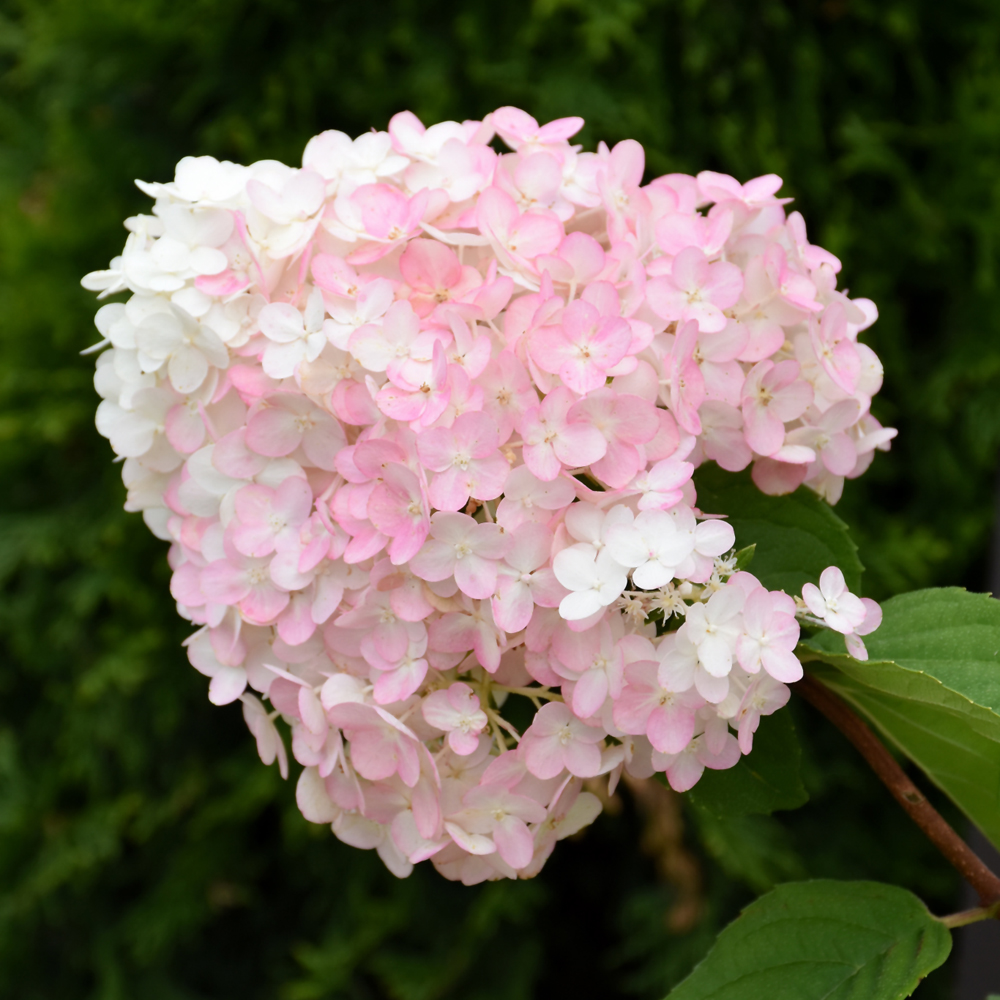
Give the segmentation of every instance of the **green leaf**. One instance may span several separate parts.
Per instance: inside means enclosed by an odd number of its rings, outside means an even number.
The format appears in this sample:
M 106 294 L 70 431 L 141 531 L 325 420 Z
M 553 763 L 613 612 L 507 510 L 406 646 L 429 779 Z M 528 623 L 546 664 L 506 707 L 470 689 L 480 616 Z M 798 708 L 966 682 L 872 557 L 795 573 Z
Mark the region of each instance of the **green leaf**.
M 753 903 L 721 933 L 710 952 L 688 977 L 669 994 L 668 1000 L 857 1000 L 896 1000 L 910 995 L 923 977 L 943 963 L 951 950 L 951 934 L 914 895 L 898 887 L 871 882 L 844 882 L 820 880 L 781 885 Z
M 735 552 L 735 566 L 738 571 L 746 571 L 753 560 L 756 548 L 756 543 L 745 547 Z
M 766 892 L 781 883 L 808 878 L 808 871 L 796 847 L 787 825 L 774 816 L 754 815 L 720 817 L 697 806 L 691 812 L 700 844 L 728 877 L 745 883 L 757 894 Z
M 728 473 L 711 463 L 699 468 L 695 475 L 699 508 L 708 513 L 726 514 L 735 531 L 737 549 L 757 545 L 753 560 L 753 573 L 768 589 L 782 589 L 791 594 L 799 593 L 804 582 L 816 582 L 824 569 L 834 564 L 840 567 L 851 590 L 858 593 L 863 568 L 846 526 L 827 503 L 804 486 L 788 496 L 773 497 L 763 494 L 752 482 L 748 472 L 738 474 Z
M 825 632 L 802 644 L 823 660 L 808 669 L 869 720 L 928 775 L 980 828 L 997 845 L 1000 840 L 1000 600 L 954 588 L 910 592 L 884 603 L 882 627 L 865 639 L 871 658 L 866 662 L 855 661 L 844 652 L 842 636 Z
M 779 711 L 762 719 L 754 740 L 753 750 L 733 767 L 725 770 L 706 770 L 699 781 L 688 794 L 695 805 L 719 817 L 734 817 L 755 814 L 767 814 L 777 810 L 798 808 L 809 799 L 800 775 L 801 752 L 793 721 L 789 712 Z

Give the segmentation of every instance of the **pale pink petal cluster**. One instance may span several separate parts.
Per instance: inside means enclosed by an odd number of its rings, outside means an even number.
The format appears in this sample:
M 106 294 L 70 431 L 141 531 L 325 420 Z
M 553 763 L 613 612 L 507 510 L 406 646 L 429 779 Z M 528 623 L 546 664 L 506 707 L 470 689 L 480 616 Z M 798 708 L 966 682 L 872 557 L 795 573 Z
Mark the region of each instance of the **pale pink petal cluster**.
M 331 130 L 309 141 L 300 167 L 185 157 L 171 183 L 139 184 L 156 201 L 151 214 L 132 217 L 123 254 L 83 283 L 99 293 L 131 295 L 98 310 L 97 425 L 122 459 L 128 510 L 140 510 L 156 535 L 171 542 L 172 594 L 182 615 L 199 627 L 187 648 L 216 705 L 240 701 L 263 760 L 287 769 L 286 731 L 302 771 L 297 794 L 302 813 L 356 847 L 375 850 L 398 876 L 427 858 L 447 877 L 468 882 L 536 874 L 558 841 L 592 822 L 601 806 L 583 782 L 660 773 L 679 791 L 749 752 L 760 717 L 781 707 L 799 676 L 797 603 L 734 568 L 732 528 L 699 510 L 691 473 L 706 460 L 751 475 L 765 493 L 787 493 L 804 483 L 831 501 L 895 436 L 869 413 L 883 374 L 876 356 L 858 337 L 877 317 L 874 304 L 837 290 L 838 259 L 808 242 L 802 216 L 787 212 L 773 174 L 744 184 L 718 173 L 661 176 L 645 184 L 643 147 L 630 140 L 589 153 L 570 141 L 584 123 L 572 117 L 541 125 L 520 109 L 502 108 L 483 120 L 425 125 L 407 111 L 357 140 Z M 856 657 L 878 616 L 830 570 L 805 595 L 812 619 L 844 633 Z M 537 711 L 519 732 L 505 710 L 518 702 Z
M 803 586 L 802 596 L 803 604 L 810 614 L 803 617 L 811 623 L 822 625 L 844 635 L 848 651 L 855 659 L 868 660 L 868 654 L 862 637 L 876 630 L 882 622 L 882 610 L 876 602 L 868 598 L 860 598 L 849 591 L 843 573 L 839 568 L 833 566 L 828 568 L 820 575 L 819 586 L 809 583 Z

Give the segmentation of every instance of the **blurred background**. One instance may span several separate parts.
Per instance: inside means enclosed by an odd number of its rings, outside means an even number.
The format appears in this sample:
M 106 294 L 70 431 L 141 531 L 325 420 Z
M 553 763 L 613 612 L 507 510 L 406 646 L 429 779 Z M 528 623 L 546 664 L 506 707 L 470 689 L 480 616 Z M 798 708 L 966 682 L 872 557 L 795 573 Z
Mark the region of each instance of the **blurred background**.
M 986 590 L 1000 428 L 1000 6 L 992 0 L 520 0 L 492 4 L 435 0 L 0 0 L 0 994 L 25 1000 L 276 1000 L 589 997 L 657 999 L 686 974 L 740 907 L 777 882 L 813 876 L 880 879 L 911 887 L 939 914 L 958 907 L 959 882 L 836 732 L 794 699 L 811 802 L 795 813 L 712 821 L 677 796 L 620 794 L 584 837 L 561 845 L 539 879 L 466 888 L 445 882 L 426 865 L 397 882 L 373 854 L 348 848 L 298 815 L 292 785 L 261 765 L 236 705 L 215 709 L 179 644 L 189 630 L 171 606 L 164 546 L 123 505 L 119 468 L 94 428 L 93 360 L 77 353 L 95 340 L 93 297 L 78 286 L 81 274 L 104 266 L 124 245 L 123 218 L 149 206 L 132 179 L 168 181 L 181 155 L 298 163 L 307 138 L 328 127 L 359 134 L 409 107 L 426 122 L 478 117 L 512 103 L 540 119 L 582 114 L 584 146 L 631 137 L 646 145 L 648 174 L 715 169 L 743 179 L 777 171 L 817 241 L 843 259 L 842 285 L 877 302 L 882 317 L 865 336 L 885 363 L 886 383 L 872 410 L 901 434 L 837 507 L 860 545 L 870 597 L 944 583 Z M 921 1000 L 956 996 L 954 961 L 918 989 Z

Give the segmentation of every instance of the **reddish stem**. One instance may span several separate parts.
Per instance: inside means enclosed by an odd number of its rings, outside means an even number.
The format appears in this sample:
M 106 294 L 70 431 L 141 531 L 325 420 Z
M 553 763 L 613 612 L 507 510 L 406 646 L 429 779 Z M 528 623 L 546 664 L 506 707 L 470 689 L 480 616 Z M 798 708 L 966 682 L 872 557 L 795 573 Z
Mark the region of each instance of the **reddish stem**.
M 983 907 L 989 907 L 1000 901 L 1000 877 L 993 873 L 929 802 L 907 775 L 871 729 L 841 698 L 820 682 L 807 674 L 793 689 L 831 721 L 859 751 L 894 797 L 930 840 L 978 894 Z

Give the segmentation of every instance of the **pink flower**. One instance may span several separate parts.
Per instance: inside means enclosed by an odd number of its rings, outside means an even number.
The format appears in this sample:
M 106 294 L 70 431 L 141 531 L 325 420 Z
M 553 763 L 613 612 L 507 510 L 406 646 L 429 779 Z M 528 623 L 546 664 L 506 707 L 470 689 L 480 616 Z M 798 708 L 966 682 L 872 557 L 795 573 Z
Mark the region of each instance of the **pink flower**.
M 699 248 L 707 257 L 716 256 L 728 240 L 733 227 L 733 216 L 731 212 L 719 213 L 708 218 L 685 211 L 667 213 L 659 219 L 655 227 L 655 235 L 657 244 L 664 253 L 672 257 L 691 247 Z
M 428 191 L 419 191 L 411 198 L 389 184 L 366 184 L 359 187 L 347 198 L 339 197 L 335 202 L 337 216 L 345 223 L 346 235 L 352 230 L 375 243 L 352 252 L 346 259 L 352 264 L 367 264 L 378 260 L 418 231 L 418 226 L 428 206 Z M 330 230 L 339 235 L 335 227 Z
M 734 720 L 738 730 L 738 740 L 741 752 L 746 755 L 752 751 L 753 735 L 756 731 L 761 717 L 769 715 L 786 704 L 790 698 L 790 689 L 783 683 L 765 673 L 757 676 L 749 685 L 741 701 Z
M 623 648 L 615 641 L 608 621 L 602 621 L 595 629 L 582 632 L 560 631 L 554 638 L 552 649 L 554 655 L 553 668 L 561 677 L 573 682 L 571 704 L 573 712 L 578 718 L 589 719 L 597 715 L 610 694 L 614 700 L 621 696 L 624 665 Z
M 554 254 L 540 256 L 536 258 L 536 265 L 542 272 L 550 275 L 553 282 L 565 284 L 575 288 L 583 285 L 597 278 L 604 268 L 605 262 L 605 253 L 599 242 L 589 235 L 581 232 L 572 232 L 565 237 Z
M 625 684 L 621 696 L 615 703 L 613 712 L 614 724 L 625 733 L 647 735 L 654 749 L 661 753 L 674 754 L 682 752 L 694 737 L 696 713 L 706 702 L 695 690 L 676 692 L 665 688 L 658 679 L 658 664 L 653 661 L 638 661 L 625 667 Z
M 689 791 L 700 779 L 706 767 L 714 769 L 728 769 L 736 764 L 741 756 L 738 741 L 730 735 L 725 736 L 721 750 L 713 752 L 703 734 L 695 737 L 684 750 L 676 754 L 660 754 L 654 751 L 653 762 L 657 770 L 664 770 L 670 787 L 677 792 Z
M 421 462 L 428 468 L 437 473 L 430 485 L 429 495 L 432 505 L 442 510 L 457 511 L 473 496 L 479 500 L 493 500 L 501 494 L 510 466 L 498 449 L 498 434 L 495 422 L 483 412 L 471 412 L 460 415 L 450 428 L 435 428 L 420 435 L 417 446 Z
M 549 565 L 553 535 L 541 525 L 527 521 L 516 531 L 504 557 L 505 563 L 499 567 L 496 590 L 491 602 L 494 620 L 507 633 L 516 633 L 526 627 L 531 617 L 535 603 L 545 607 L 557 607 L 565 593 Z
M 366 370 L 374 372 L 384 372 L 392 364 L 398 365 L 410 356 L 410 350 L 420 334 L 420 322 L 410 303 L 405 301 L 396 301 L 388 308 L 381 324 L 368 324 L 354 331 L 349 340 L 349 351 Z
M 578 777 L 591 777 L 601 772 L 601 754 L 597 745 L 604 737 L 603 731 L 586 725 L 574 716 L 566 705 L 559 702 L 549 702 L 537 712 L 531 725 L 523 736 L 518 749 L 529 771 L 538 778 L 554 778 L 565 770 Z
M 503 635 L 492 619 L 489 602 L 468 602 L 461 611 L 447 613 L 432 623 L 429 630 L 431 647 L 442 652 L 459 653 L 465 654 L 471 649 L 482 666 L 490 673 L 495 673 L 500 664 Z
M 387 560 L 379 560 L 371 570 L 371 579 L 379 592 L 388 592 L 389 602 L 392 612 L 404 621 L 413 622 L 423 621 L 431 615 L 434 609 L 427 599 L 424 586 L 408 567 L 397 567 Z
M 656 314 L 665 320 L 678 322 L 695 321 L 701 331 L 709 333 L 722 330 L 727 323 L 722 311 L 736 304 L 742 291 L 743 279 L 739 268 L 727 262 L 709 263 L 704 253 L 696 247 L 689 246 L 678 253 L 674 259 L 670 276 L 652 278 L 647 287 L 647 299 Z
M 534 270 L 532 262 L 537 255 L 550 253 L 558 247 L 564 235 L 562 224 L 553 216 L 532 212 L 520 214 L 513 199 L 498 187 L 489 187 L 480 195 L 476 212 L 476 223 L 479 229 L 490 241 L 499 261 L 505 266 L 514 270 L 523 269 L 530 272 Z
M 607 441 L 598 429 L 585 420 L 571 420 L 568 414 L 574 402 L 573 394 L 565 387 L 558 387 L 547 395 L 539 406 L 532 407 L 522 417 L 519 427 L 524 443 L 523 453 L 525 464 L 540 479 L 547 482 L 556 479 L 564 465 L 571 468 L 589 465 L 603 457 L 607 450 Z
M 698 411 L 706 395 L 703 375 L 693 356 L 698 338 L 698 327 L 692 320 L 680 326 L 673 340 L 670 350 L 663 355 L 664 381 L 668 384 L 670 409 L 681 428 L 691 434 L 700 434 L 702 429 Z
M 868 598 L 861 598 L 866 611 L 865 618 L 861 624 L 856 626 L 852 632 L 845 635 L 846 646 L 850 655 L 856 659 L 864 661 L 868 659 L 868 653 L 864 643 L 860 637 L 875 631 L 882 623 L 882 611 L 880 606 L 874 601 Z
M 846 315 L 843 306 L 837 302 L 833 302 L 825 309 L 819 323 L 812 319 L 809 329 L 810 340 L 817 359 L 823 369 L 836 385 L 849 394 L 856 393 L 861 372 L 861 359 L 855 344 L 848 335 Z
M 411 636 L 406 620 L 392 607 L 391 594 L 371 588 L 365 592 L 364 599 L 352 610 L 340 615 L 333 623 L 340 629 L 359 629 L 369 633 L 373 648 L 380 658 L 387 663 L 396 663 L 404 657 L 409 647 Z
M 464 839 L 461 832 L 465 830 L 481 837 L 490 836 L 501 858 L 514 869 L 523 868 L 530 862 L 534 851 L 534 838 L 526 823 L 541 823 L 546 817 L 546 810 L 540 803 L 524 795 L 519 795 L 500 785 L 480 785 L 469 790 L 462 799 L 464 807 L 447 826 L 453 838 L 461 844 Z
M 704 382 L 706 398 L 710 400 L 719 400 L 734 406 L 739 406 L 745 374 L 736 358 L 740 358 L 748 340 L 748 333 L 743 325 L 730 320 L 722 331 L 710 334 L 700 334 L 694 353 L 694 359 L 698 365 Z
M 572 303 L 563 311 L 560 326 L 544 326 L 534 330 L 529 337 L 529 351 L 533 360 L 544 371 L 559 375 L 565 385 L 578 394 L 584 394 L 604 385 L 607 371 L 615 366 L 625 356 L 632 339 L 629 325 L 619 317 L 602 318 L 594 307 L 578 299 Z
M 787 256 L 783 247 L 775 243 L 770 246 L 763 258 L 776 298 L 785 304 L 804 313 L 819 313 L 823 307 L 816 299 L 817 287 L 811 279 L 788 266 Z
M 235 509 L 238 521 L 233 530 L 233 544 L 238 551 L 247 556 L 261 557 L 269 555 L 286 540 L 297 541 L 299 531 L 311 514 L 313 503 L 312 491 L 304 478 L 289 477 L 275 489 L 257 485 L 246 486 L 236 494 Z
M 270 765 L 277 758 L 282 778 L 288 778 L 288 763 L 287 752 L 281 737 L 263 705 L 254 695 L 245 692 L 239 697 L 242 703 L 244 718 L 248 728 L 254 736 L 260 758 L 265 765 Z
M 459 299 L 482 284 L 482 278 L 475 268 L 462 265 L 454 251 L 442 244 L 430 239 L 414 239 L 409 242 L 399 261 L 401 274 L 412 290 L 408 300 L 419 317 L 428 316 L 439 304 L 455 299 Z
M 751 209 L 780 202 L 773 195 L 782 185 L 783 181 L 778 175 L 770 174 L 755 178 L 743 185 L 730 176 L 710 171 L 702 171 L 697 176 L 698 187 L 704 199 L 711 202 L 722 203 L 736 200 Z
M 524 155 L 508 154 L 501 156 L 494 177 L 494 184 L 512 196 L 521 209 L 543 209 L 551 211 L 561 220 L 568 220 L 575 212 L 574 206 L 562 195 L 563 177 L 562 165 L 559 159 L 544 150 Z
M 813 391 L 809 383 L 801 380 L 799 362 L 788 360 L 775 363 L 766 359 L 755 365 L 747 377 L 743 390 L 741 403 L 747 443 L 760 455 L 771 456 L 779 452 L 785 441 L 785 423 L 801 416 L 812 402 Z
M 487 717 L 480 707 L 480 700 L 467 684 L 455 682 L 446 690 L 434 691 L 423 700 L 421 710 L 426 722 L 447 734 L 448 745 L 457 753 L 464 756 L 474 753 L 479 744 L 479 734 L 488 724 Z
M 398 660 L 391 661 L 383 660 L 374 649 L 370 651 L 366 650 L 364 639 L 362 643 L 362 651 L 373 668 L 371 672 L 374 681 L 373 698 L 377 705 L 390 705 L 404 701 L 412 696 L 424 682 L 430 665 L 425 657 L 428 644 L 427 630 L 421 625 L 415 624 L 407 629 L 409 641 L 406 650 Z
M 505 350 L 492 360 L 476 379 L 476 383 L 483 389 L 483 410 L 495 420 L 501 442 L 507 440 L 525 412 L 538 404 L 538 395 L 526 370 L 513 353 Z
M 405 785 L 412 789 L 420 778 L 421 760 L 419 750 L 420 744 L 412 731 L 388 712 L 378 706 L 361 704 L 356 702 L 343 702 L 328 709 L 326 714 L 330 723 L 342 729 L 351 746 L 351 763 L 361 776 L 371 781 L 382 781 L 397 773 Z
M 552 518 L 553 513 L 570 505 L 575 498 L 575 490 L 570 480 L 560 477 L 546 482 L 537 478 L 525 464 L 512 468 L 505 482 L 503 497 L 498 505 L 496 515 L 496 522 L 512 532 L 520 526 L 532 521 L 546 523 Z
M 637 219 L 647 212 L 647 199 L 640 187 L 645 167 L 645 155 L 642 146 L 634 140 L 625 139 L 615 145 L 607 157 L 603 169 L 597 174 L 598 185 L 608 217 L 608 232 L 612 241 L 622 240 L 635 231 Z
M 335 456 L 346 444 L 344 432 L 338 421 L 307 399 L 290 393 L 280 393 L 267 397 L 251 409 L 247 424 L 245 442 L 250 450 L 267 457 L 282 457 L 290 455 L 301 446 L 307 459 L 317 467 L 333 471 Z
M 442 342 L 436 335 L 416 339 L 400 357 L 400 366 L 392 376 L 393 380 L 382 387 L 374 397 L 381 413 L 392 419 L 409 422 L 414 429 L 430 426 L 444 414 L 451 401 L 452 384 L 448 377 L 449 371 Z M 411 377 L 424 379 L 418 383 L 406 381 Z M 374 386 L 369 382 L 369 391 L 373 392 Z
M 795 605 L 793 599 L 781 592 L 771 593 L 762 587 L 753 591 L 747 598 L 743 610 L 743 630 L 737 641 L 737 657 L 741 667 L 749 673 L 755 674 L 762 668 L 776 680 L 788 683 L 800 680 L 803 675 L 802 665 L 793 653 L 799 638 L 799 626 L 795 619 Z
M 683 499 L 683 488 L 691 479 L 694 469 L 693 464 L 682 460 L 683 449 L 678 449 L 678 456 L 660 460 L 644 472 L 640 472 L 630 484 L 630 488 L 642 492 L 637 508 L 641 511 L 659 509 L 668 510 Z M 693 440 L 689 438 L 688 442 L 693 446 Z
M 236 663 L 227 663 L 222 661 L 216 652 L 210 635 L 206 630 L 193 635 L 187 644 L 189 661 L 200 673 L 211 678 L 209 690 L 209 699 L 213 704 L 220 705 L 228 704 L 237 699 L 243 694 L 247 683 L 246 671 L 239 663 L 245 655 L 245 647 L 237 652 Z
M 242 614 L 251 622 L 265 624 L 274 620 L 284 609 L 290 600 L 288 592 L 276 585 L 272 579 L 269 570 L 270 559 L 245 556 L 234 548 L 226 547 L 226 558 L 210 562 L 203 570 L 201 576 L 201 588 L 209 600 L 224 604 L 237 605 Z
M 453 338 L 453 343 L 447 350 L 448 363 L 452 368 L 459 367 L 468 380 L 475 379 L 483 372 L 490 361 L 492 345 L 489 337 L 484 334 L 474 334 L 467 323 L 455 312 L 442 310 L 442 315 L 447 314 L 449 325 Z M 481 399 L 483 394 L 480 386 L 470 391 Z M 482 405 L 477 403 L 472 409 L 480 409 Z M 474 323 L 473 329 L 478 329 Z
M 804 416 L 804 425 L 788 433 L 786 440 L 789 445 L 802 445 L 814 451 L 825 468 L 834 475 L 845 476 L 852 472 L 857 462 L 858 452 L 854 441 L 845 431 L 856 424 L 861 410 L 856 400 L 848 399 L 836 403 L 823 413 L 812 416 L 812 410 Z
M 511 540 L 498 525 L 477 522 L 466 514 L 438 511 L 431 517 L 430 538 L 410 562 L 411 569 L 417 576 L 430 581 L 440 581 L 453 577 L 462 592 L 475 599 L 484 599 L 492 596 L 497 585 L 498 560 L 503 558 Z
M 740 471 L 748 465 L 752 459 L 752 452 L 746 441 L 743 431 L 743 419 L 740 410 L 728 404 L 709 400 L 699 408 L 699 417 L 702 427 L 700 444 L 706 458 L 713 460 L 723 469 L 733 472 Z
M 539 126 L 537 120 L 520 109 L 509 107 L 503 107 L 492 113 L 492 125 L 500 136 L 511 148 L 519 150 L 523 145 L 538 146 L 563 142 L 578 132 L 583 127 L 584 119 L 577 117 L 568 117 L 555 120 L 543 126 Z
M 654 405 L 639 397 L 623 393 L 617 393 L 611 388 L 601 387 L 590 392 L 573 406 L 568 415 L 570 420 L 582 419 L 600 431 L 608 443 L 605 456 L 592 464 L 593 473 L 614 490 L 627 485 L 645 465 L 645 451 L 641 446 L 654 438 L 660 428 Z
M 399 462 L 388 463 L 382 474 L 382 480 L 372 491 L 368 499 L 366 511 L 368 517 L 378 531 L 391 539 L 387 553 L 395 566 L 405 564 L 419 551 L 429 533 L 430 525 L 426 492 L 415 474 Z

